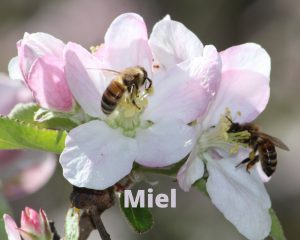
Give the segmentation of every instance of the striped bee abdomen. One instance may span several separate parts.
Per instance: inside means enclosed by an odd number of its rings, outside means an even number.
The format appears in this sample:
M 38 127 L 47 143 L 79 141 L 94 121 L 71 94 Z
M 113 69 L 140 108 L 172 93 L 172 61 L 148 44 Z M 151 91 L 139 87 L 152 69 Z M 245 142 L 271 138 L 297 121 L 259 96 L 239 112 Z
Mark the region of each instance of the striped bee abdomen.
M 261 161 L 262 168 L 268 177 L 272 175 L 275 172 L 277 163 L 277 153 L 274 145 L 272 142 L 268 141 L 265 140 L 264 143 L 262 143 L 259 150 Z
M 113 80 L 108 86 L 104 92 L 102 97 L 101 104 L 102 111 L 107 115 L 111 114 L 115 109 L 118 103 L 122 97 L 125 91 L 125 89 L 123 85 L 117 81 L 115 80 Z

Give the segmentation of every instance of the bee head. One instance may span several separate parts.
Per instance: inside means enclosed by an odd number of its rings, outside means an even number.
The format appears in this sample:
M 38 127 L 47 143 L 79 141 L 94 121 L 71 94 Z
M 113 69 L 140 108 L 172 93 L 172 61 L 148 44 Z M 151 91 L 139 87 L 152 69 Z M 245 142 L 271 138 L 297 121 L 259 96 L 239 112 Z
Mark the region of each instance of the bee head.
M 238 123 L 233 123 L 233 121 L 230 127 L 227 132 L 234 133 L 243 131 L 243 129 L 242 129 L 240 124 Z
M 226 117 L 229 121 L 231 124 L 227 132 L 232 133 L 240 132 L 244 130 L 243 129 L 242 126 L 238 123 L 232 121 L 231 118 L 230 119 L 227 115 Z
M 148 79 L 148 74 L 146 70 L 144 68 L 140 67 L 141 72 L 140 79 L 142 80 L 141 85 L 145 85 L 145 89 L 148 90 L 151 88 L 152 84 L 152 81 L 149 77 Z

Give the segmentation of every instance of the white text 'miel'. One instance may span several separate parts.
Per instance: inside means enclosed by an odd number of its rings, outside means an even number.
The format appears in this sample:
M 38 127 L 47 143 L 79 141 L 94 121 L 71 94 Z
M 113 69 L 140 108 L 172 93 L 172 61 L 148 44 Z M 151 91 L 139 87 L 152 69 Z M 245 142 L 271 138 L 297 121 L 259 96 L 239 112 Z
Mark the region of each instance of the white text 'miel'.
M 154 196 L 152 187 L 151 189 L 150 187 L 146 193 L 145 194 L 145 190 L 138 190 L 135 197 L 134 198 L 133 194 L 131 190 L 125 190 L 124 193 L 124 207 L 127 208 L 131 207 L 134 208 L 140 207 L 143 208 L 147 207 L 148 208 L 153 208 L 154 204 L 159 208 L 166 208 L 170 206 L 172 208 L 176 208 L 176 189 L 171 189 L 170 195 L 170 199 L 167 194 L 161 193 Z

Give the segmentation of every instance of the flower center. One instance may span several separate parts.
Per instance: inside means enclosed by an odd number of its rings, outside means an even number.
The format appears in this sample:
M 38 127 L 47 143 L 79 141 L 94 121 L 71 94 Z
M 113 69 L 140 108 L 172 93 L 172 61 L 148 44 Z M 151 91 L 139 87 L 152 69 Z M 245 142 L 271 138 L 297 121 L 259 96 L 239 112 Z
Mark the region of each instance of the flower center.
M 143 89 L 139 89 L 135 96 L 131 96 L 128 94 L 124 94 L 117 107 L 111 115 L 106 120 L 107 124 L 113 128 L 120 128 L 125 136 L 131 137 L 135 137 L 137 128 L 141 127 L 144 128 L 148 127 L 150 123 L 141 121 L 141 115 L 147 106 L 148 104 L 147 96 L 152 93 L 152 88 L 148 90 Z
M 235 133 L 227 132 L 232 124 L 230 111 L 227 109 L 224 115 L 221 115 L 220 120 L 216 126 L 211 127 L 205 131 L 203 133 L 198 140 L 199 154 L 202 154 L 208 150 L 212 148 L 219 148 L 229 152 L 232 155 L 238 153 L 240 146 L 245 147 L 249 146 L 245 143 L 250 137 L 250 133 L 247 131 L 233 132 Z

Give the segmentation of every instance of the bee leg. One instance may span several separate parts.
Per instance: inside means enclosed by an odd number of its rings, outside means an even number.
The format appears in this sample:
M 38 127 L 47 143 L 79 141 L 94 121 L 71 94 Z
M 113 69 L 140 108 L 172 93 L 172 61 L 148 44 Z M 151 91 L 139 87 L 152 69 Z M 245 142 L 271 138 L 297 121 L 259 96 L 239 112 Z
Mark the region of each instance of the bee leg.
M 147 79 L 149 83 L 149 84 L 146 88 L 146 90 L 149 90 L 152 86 L 152 80 L 148 78 Z
M 249 157 L 245 159 L 235 166 L 237 168 L 246 163 L 250 162 L 251 160 Z
M 259 155 L 258 155 L 256 156 L 255 157 L 255 158 L 247 164 L 246 169 L 249 174 L 251 172 L 249 171 L 259 160 Z
M 138 92 L 137 94 L 137 89 L 136 85 L 132 84 L 134 85 L 131 85 L 129 90 L 128 90 L 130 94 L 130 97 L 132 104 L 140 110 L 141 108 L 136 104 L 135 100 L 135 96 L 137 96 Z
M 133 105 L 139 109 L 140 110 L 142 109 L 136 104 L 135 99 L 132 99 L 132 101 Z
M 236 168 L 243 164 L 248 163 L 246 162 L 251 162 L 255 160 L 256 156 L 255 157 L 258 148 L 258 144 L 256 144 L 253 148 L 253 150 L 249 153 L 249 157 L 245 159 L 236 166 Z

